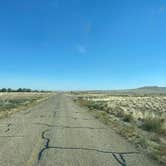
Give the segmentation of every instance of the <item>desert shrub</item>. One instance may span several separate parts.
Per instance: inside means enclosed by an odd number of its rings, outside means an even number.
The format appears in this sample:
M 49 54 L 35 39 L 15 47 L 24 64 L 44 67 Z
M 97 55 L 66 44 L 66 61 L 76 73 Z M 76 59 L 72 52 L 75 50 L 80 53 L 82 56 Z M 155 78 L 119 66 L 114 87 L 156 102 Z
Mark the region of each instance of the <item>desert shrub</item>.
M 116 114 L 116 116 L 121 118 L 124 117 L 124 112 L 122 111 L 118 111 L 114 114 Z
M 104 105 L 102 103 L 90 102 L 86 104 L 89 109 L 91 110 L 95 109 L 96 110 L 104 110 Z
M 101 115 L 102 120 L 104 124 L 108 124 L 109 122 L 109 118 L 107 113 L 106 112 L 102 112 Z
M 137 143 L 137 145 L 142 147 L 143 148 L 147 148 L 148 144 L 147 140 L 145 139 L 147 138 L 141 137 L 137 140 L 136 145 Z
M 107 113 L 111 113 L 110 112 L 109 108 L 105 108 L 105 112 Z
M 161 139 L 160 141 L 160 136 L 157 134 L 155 133 L 150 136 L 150 140 L 152 140 L 152 141 L 160 143 Z
M 123 121 L 128 122 L 134 121 L 133 120 L 133 118 L 131 114 L 124 114 Z
M 163 130 L 163 126 L 164 120 L 160 118 L 148 118 L 144 119 L 144 122 L 142 126 L 143 129 L 148 131 L 159 132 L 162 130 Z

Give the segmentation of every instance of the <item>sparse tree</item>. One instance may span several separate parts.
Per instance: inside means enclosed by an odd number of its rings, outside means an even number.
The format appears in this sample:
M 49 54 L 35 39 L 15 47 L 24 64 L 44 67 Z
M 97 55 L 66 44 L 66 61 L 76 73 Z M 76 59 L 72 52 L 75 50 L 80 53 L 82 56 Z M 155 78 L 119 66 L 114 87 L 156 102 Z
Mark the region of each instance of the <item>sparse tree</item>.
M 2 92 L 7 92 L 7 89 L 6 88 L 2 88 L 1 91 Z

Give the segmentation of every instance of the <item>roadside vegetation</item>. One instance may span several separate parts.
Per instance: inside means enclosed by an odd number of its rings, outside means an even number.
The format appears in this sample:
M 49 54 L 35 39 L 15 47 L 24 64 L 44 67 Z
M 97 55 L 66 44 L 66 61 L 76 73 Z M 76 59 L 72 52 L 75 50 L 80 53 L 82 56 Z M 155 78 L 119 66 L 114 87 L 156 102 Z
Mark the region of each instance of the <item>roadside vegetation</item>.
M 29 88 L 20 88 L 16 89 L 6 88 L 2 88 L 1 87 L 0 92 L 38 92 L 45 93 L 43 92 L 47 93 L 51 91 L 37 90 L 33 90 Z
M 50 94 L 51 93 L 47 93 L 31 92 L 10 92 L 12 93 L 6 92 L 0 92 L 0 119 L 3 118 L 9 117 L 10 115 L 14 113 L 28 108 L 46 99 L 47 99 Z
M 155 132 L 159 134 L 165 134 L 164 127 L 163 128 L 164 124 L 164 119 L 157 117 L 159 118 L 154 117 L 156 118 L 148 118 L 144 119 L 144 124 L 143 122 L 142 128 L 147 131 Z
M 100 120 L 104 123 L 110 126 L 118 133 L 124 137 L 129 141 L 135 144 L 136 147 L 140 150 L 142 150 L 152 158 L 156 160 L 162 164 L 166 164 L 166 124 L 165 120 L 166 116 L 166 96 L 136 96 L 138 97 L 132 96 L 113 96 L 109 95 L 105 96 L 100 94 L 99 97 L 97 94 L 93 95 L 85 95 L 84 93 L 82 97 L 79 93 L 79 96 L 75 95 L 75 102 L 79 103 L 79 105 L 83 106 L 88 108 L 89 112 L 96 118 Z

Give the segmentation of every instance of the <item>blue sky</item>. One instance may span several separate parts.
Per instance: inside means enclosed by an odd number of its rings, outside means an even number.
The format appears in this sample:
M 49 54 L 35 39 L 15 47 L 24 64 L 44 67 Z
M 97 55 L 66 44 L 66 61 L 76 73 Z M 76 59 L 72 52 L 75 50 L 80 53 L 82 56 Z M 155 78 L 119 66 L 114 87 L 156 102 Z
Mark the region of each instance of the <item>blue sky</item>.
M 111 89 L 132 88 L 147 85 L 153 85 L 166 86 L 166 79 L 165 75 L 166 71 L 166 0 L 160 0 L 94 0 L 13 0 L 0 1 L 0 87 L 10 87 L 14 88 L 23 87 L 38 89 L 97 89 Z

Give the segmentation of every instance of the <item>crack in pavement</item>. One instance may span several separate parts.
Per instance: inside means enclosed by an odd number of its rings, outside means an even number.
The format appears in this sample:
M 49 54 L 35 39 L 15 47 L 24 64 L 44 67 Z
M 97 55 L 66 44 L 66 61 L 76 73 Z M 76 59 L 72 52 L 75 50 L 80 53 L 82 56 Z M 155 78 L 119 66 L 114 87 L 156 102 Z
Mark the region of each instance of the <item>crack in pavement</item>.
M 113 156 L 116 160 L 121 166 L 128 166 L 126 164 L 126 160 L 125 160 L 123 155 L 121 154 L 119 154 L 119 158 L 120 157 L 119 159 L 115 153 L 112 154 Z
M 30 108 L 23 112 L 24 115 L 28 115 L 28 114 L 32 113 L 33 109 L 32 111 L 32 108 Z
M 82 129 L 93 129 L 91 130 L 96 129 L 102 130 L 107 128 L 97 128 L 86 126 L 70 126 L 56 125 L 52 125 L 45 123 L 33 123 L 36 125 L 43 125 L 49 127 L 63 128 L 69 128 Z
M 53 112 L 53 117 L 56 118 L 54 117 L 59 118 L 63 118 L 61 117 L 69 118 L 75 120 L 80 119 L 78 117 L 66 116 L 57 116 L 57 112 Z M 91 120 L 95 120 L 93 119 L 84 118 L 79 120 L 86 120 L 84 121 L 89 120 L 87 121 Z M 47 116 L 43 115 L 40 115 L 40 118 L 45 118 Z
M 7 126 L 7 129 L 4 131 L 5 133 L 10 131 L 10 127 L 12 124 L 10 122 Z
M 20 135 L 0 135 L 0 138 L 23 138 L 25 136 L 22 135 L 18 136 Z M 4 124 L 4 128 L 6 125 L 7 129 L 3 131 L 6 133 L 7 133 L 11 130 L 10 127 L 14 124 L 10 123 L 7 123 L 9 124 Z
M 94 148 L 77 147 L 69 147 L 55 146 L 51 146 L 49 145 L 50 141 L 50 138 L 49 138 L 45 136 L 46 132 L 50 131 L 50 129 L 47 129 L 42 132 L 42 139 L 43 139 L 47 142 L 44 144 L 44 148 L 41 149 L 38 155 L 38 163 L 41 159 L 43 154 L 46 150 L 52 149 L 67 150 L 77 150 L 90 151 L 94 151 L 99 153 L 112 154 L 112 155 L 117 162 L 122 166 L 127 166 L 127 164 L 125 158 L 124 159 L 125 155 L 139 154 L 140 153 L 136 151 L 134 152 L 118 152 L 112 151 L 102 150 Z
M 2 127 L 6 127 L 8 128 L 4 130 L 5 133 L 9 131 L 10 131 L 10 126 L 14 125 L 11 123 L 7 123 L 9 124 L 5 123 L 3 124 L 4 126 Z
M 42 138 L 42 139 L 46 140 L 46 142 L 43 149 L 42 148 L 38 155 L 38 160 L 39 162 L 41 158 L 44 151 L 49 148 L 49 145 L 50 139 L 45 136 L 45 133 L 51 130 L 47 129 L 43 131 L 41 136 Z
M 83 120 L 89 120 L 87 121 L 92 120 L 93 120 L 95 119 L 82 118 L 82 119 L 77 117 L 67 116 L 56 116 L 56 118 L 70 118 L 76 120 L 78 119 Z

